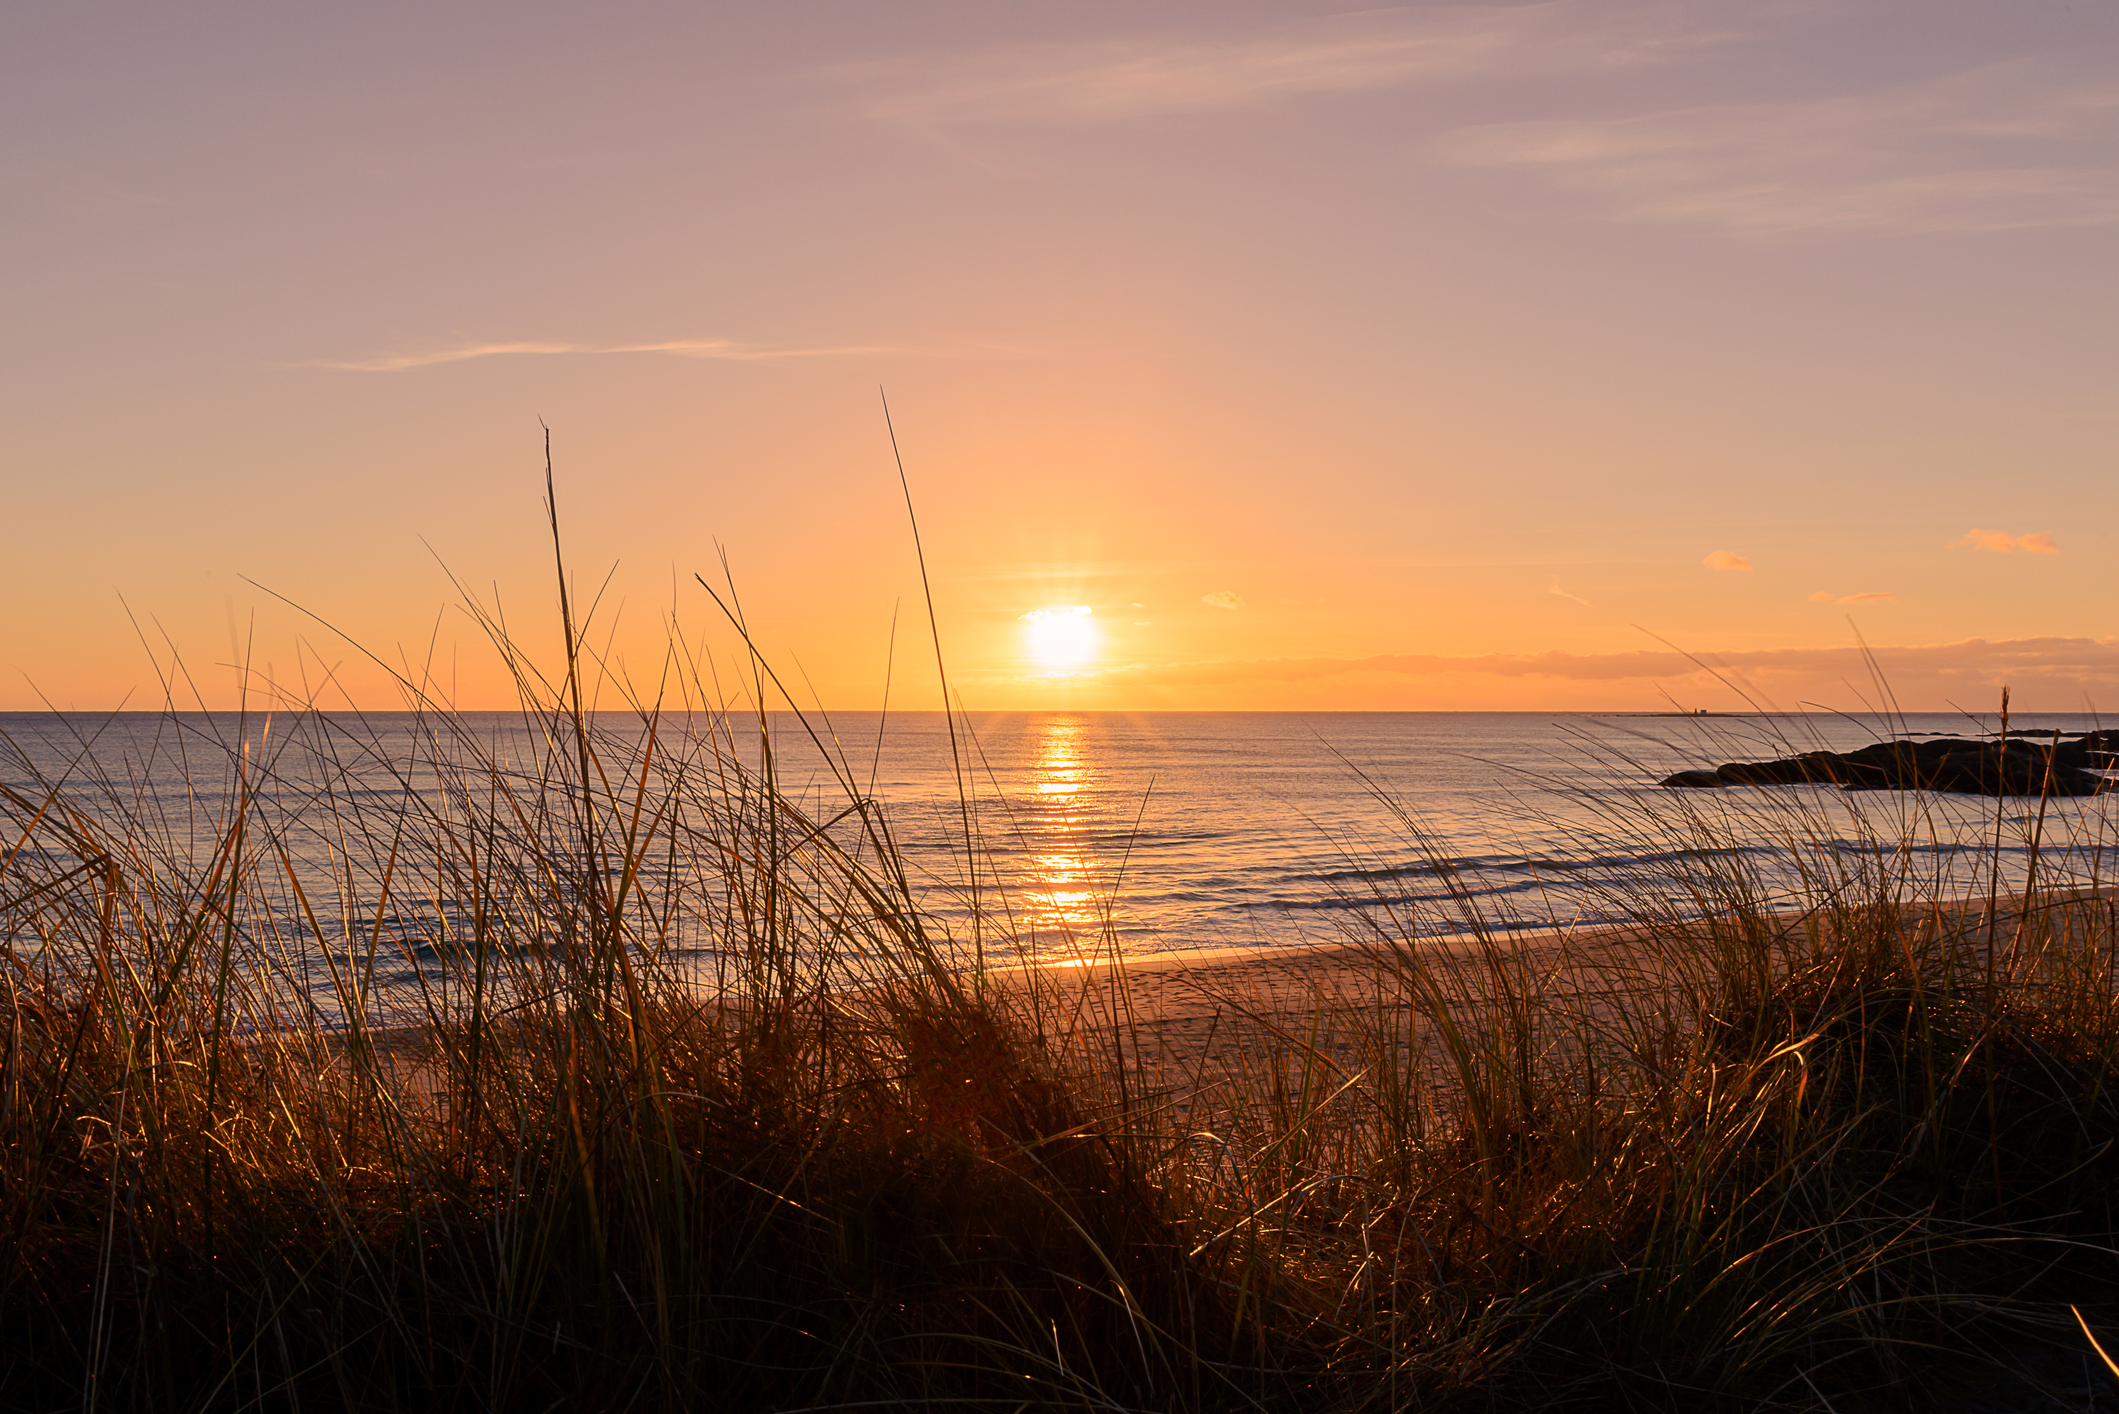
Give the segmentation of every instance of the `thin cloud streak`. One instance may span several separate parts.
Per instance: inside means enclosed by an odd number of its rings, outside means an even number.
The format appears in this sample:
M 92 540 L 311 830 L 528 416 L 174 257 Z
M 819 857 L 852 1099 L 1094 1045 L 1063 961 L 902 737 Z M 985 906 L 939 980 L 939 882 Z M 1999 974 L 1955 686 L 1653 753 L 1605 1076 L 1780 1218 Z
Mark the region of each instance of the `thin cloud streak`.
M 1973 528 L 1946 548 L 1979 550 L 2005 554 L 2020 551 L 2043 555 L 2058 555 L 2061 551 L 2050 535 L 2042 532 L 2033 532 L 2016 537 L 2004 532 L 1977 528 Z
M 343 371 L 370 372 L 395 372 L 504 356 L 655 354 L 708 361 L 759 362 L 805 359 L 888 355 L 901 356 L 935 356 L 944 351 L 892 345 L 847 345 L 777 348 L 746 345 L 727 340 L 684 340 L 655 343 L 620 345 L 596 345 L 560 342 L 499 342 L 474 344 L 417 353 L 384 355 L 365 360 L 314 362 L 306 366 Z
M 934 577 L 939 582 L 957 584 L 1052 582 L 1092 579 L 1152 577 L 1194 570 L 1206 561 L 1131 561 L 1127 560 L 1079 561 L 1061 561 L 1014 562 L 937 570 Z
M 1208 41 L 1149 36 L 1089 44 L 1027 45 L 840 71 L 847 77 L 885 90 L 868 104 L 869 117 L 887 121 L 922 123 L 1009 120 L 1108 121 L 1162 114 L 1226 109 L 1301 95 L 1381 90 L 1427 80 L 1648 64 L 1666 61 L 1729 38 L 1724 34 L 1662 32 L 1650 16 L 1615 16 L 1583 4 L 1551 3 L 1511 9 L 1461 7 L 1337 16 L 1281 27 L 1246 38 Z
M 1521 172 L 1598 200 L 1614 220 L 1712 226 L 1737 234 L 1966 232 L 2097 226 L 2119 222 L 2119 82 L 2071 80 L 2048 65 L 2009 63 L 1876 93 L 1799 101 L 1697 106 L 1616 119 L 1516 122 L 1460 128 L 1434 145 L 1439 158 L 1458 165 Z

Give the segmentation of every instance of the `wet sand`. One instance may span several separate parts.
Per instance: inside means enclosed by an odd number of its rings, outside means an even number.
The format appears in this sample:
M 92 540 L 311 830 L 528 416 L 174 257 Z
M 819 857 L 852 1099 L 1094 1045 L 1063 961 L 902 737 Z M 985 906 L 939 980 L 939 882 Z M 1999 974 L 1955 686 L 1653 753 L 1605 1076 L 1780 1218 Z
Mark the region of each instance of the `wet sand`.
M 1173 1083 L 1198 1085 L 1274 1050 L 1309 1047 L 1334 1060 L 1350 1061 L 1356 1027 L 1372 1032 L 1379 1015 L 1402 1015 L 1412 1006 L 1409 980 L 1383 949 L 1349 943 L 1303 948 L 1250 948 L 1043 966 L 1021 975 L 1041 1031 L 1063 1047 L 1103 1046 Z M 1645 946 L 1642 925 L 1609 925 L 1571 930 L 1528 930 L 1495 937 L 1512 974 L 1542 992 L 1561 992 L 1590 1012 L 1669 986 L 1668 957 L 1659 965 L 1655 954 L 1677 942 L 1664 927 L 1657 947 Z M 1478 940 L 1467 934 L 1420 939 L 1419 954 L 1442 978 L 1446 994 L 1480 995 L 1491 985 Z M 1991 901 L 1972 897 L 1941 906 L 1951 924 L 1976 940 Z M 2109 907 L 2106 900 L 2065 892 L 2041 899 L 2034 912 L 2048 919 L 2057 911 Z M 1999 898 L 1998 939 L 2007 942 L 2024 921 L 2020 897 Z M 1798 910 L 1778 916 L 1785 930 L 1805 930 L 1812 922 Z
M 1410 1006 L 1405 976 L 1383 951 L 1350 943 L 1304 948 L 1250 948 L 1042 967 L 1025 979 L 1042 1031 L 1061 1045 L 1110 1047 L 1165 1083 L 1196 1086 L 1280 1050 L 1310 1049 L 1337 1062 L 1351 1062 L 1353 1031 Z M 1540 981 L 1555 982 L 1564 970 L 1567 989 L 1578 994 L 1623 985 L 1622 977 L 1639 978 L 1637 932 L 1614 927 L 1568 933 L 1541 931 L 1510 935 L 1502 942 L 1508 956 Z M 1421 940 L 1421 956 L 1477 988 L 1478 945 L 1467 936 Z

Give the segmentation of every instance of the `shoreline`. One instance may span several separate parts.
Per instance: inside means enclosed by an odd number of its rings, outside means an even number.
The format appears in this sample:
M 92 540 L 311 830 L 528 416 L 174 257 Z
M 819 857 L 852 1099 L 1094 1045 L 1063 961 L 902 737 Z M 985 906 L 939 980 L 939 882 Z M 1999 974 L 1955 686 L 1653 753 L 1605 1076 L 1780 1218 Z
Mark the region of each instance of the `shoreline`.
M 1048 1044 L 1101 1047 L 1115 1044 L 1129 1067 L 1143 1065 L 1182 1092 L 1198 1092 L 1274 1051 L 1296 1044 L 1348 1061 L 1351 1021 L 1407 1005 L 1390 961 L 1367 943 L 1348 941 L 1291 947 L 1253 946 L 1032 965 L 1014 971 L 1013 991 Z M 1640 929 L 1622 923 L 1572 929 L 1547 927 L 1509 931 L 1503 941 L 1512 957 L 1534 961 L 1568 952 L 1583 957 L 1591 971 L 1601 971 L 1596 954 L 1625 957 L 1640 940 Z M 1422 955 L 1470 957 L 1482 944 L 1478 934 L 1464 931 L 1415 940 Z
M 1216 1048 L 1232 1046 L 1237 1063 L 1261 1045 L 1287 1047 L 1303 1032 L 1333 1052 L 1332 1023 L 1411 1004 L 1405 993 L 1382 990 L 1394 969 L 1375 947 L 1349 940 L 1292 947 L 1256 945 L 1128 958 L 1106 957 L 1012 968 L 1016 991 L 1041 1023 L 1055 1005 L 1071 1015 L 1073 1023 L 1046 1036 L 1062 1040 L 1125 1037 L 1136 1061 L 1188 1076 L 1190 1089 L 1210 1081 L 1231 1057 Z M 1513 960 L 1530 963 L 1556 987 L 1587 999 L 1658 984 L 1646 945 L 1654 924 L 1603 923 L 1579 928 L 1497 929 L 1492 937 Z M 2042 890 L 2028 912 L 2021 891 L 1937 901 L 1925 907 L 1965 926 L 1997 904 L 1996 926 L 2011 937 L 2026 915 L 2109 897 L 2103 889 Z M 1415 940 L 1415 950 L 1424 956 L 1467 959 L 1483 945 L 1479 934 L 1464 930 Z M 1790 907 L 1769 913 L 1782 935 L 1799 928 L 1813 911 Z M 1689 929 L 1708 922 L 1699 918 L 1681 925 Z
M 1352 940 L 1294 945 L 1252 944 L 1128 957 L 1123 955 L 1007 965 L 990 970 L 994 989 L 1045 1044 L 1063 1049 L 1122 1042 L 1126 1065 L 1145 1064 L 1163 1075 L 1182 1075 L 1192 1091 L 1223 1077 L 1215 1073 L 1306 1033 L 1326 1052 L 1336 1051 L 1334 1023 L 1407 1007 L 1411 1000 L 1397 985 L 1387 941 L 1375 946 Z M 1513 961 L 1531 964 L 1558 989 L 1591 998 L 1658 984 L 1645 945 L 1653 924 L 1607 922 L 1578 927 L 1496 928 L 1490 936 Z M 390 1065 L 398 1081 L 422 1091 L 428 1048 L 445 1028 L 422 1021 L 369 1028 L 368 1044 Z M 1468 960 L 1484 943 L 1479 934 L 1466 930 L 1414 939 L 1413 951 L 1426 957 Z M 1984 913 L 1991 901 L 1982 894 L 1933 903 L 1927 908 L 1958 918 Z M 2070 890 L 2042 894 L 2038 910 L 2105 896 L 2101 890 Z M 1999 897 L 1999 923 L 2012 928 L 2022 916 L 2023 893 L 2005 891 Z M 1787 907 L 1768 914 L 1783 933 L 1797 927 L 1809 911 Z M 334 1050 L 345 1046 L 348 1034 L 338 1030 L 327 1037 Z M 1680 925 L 1689 929 L 1710 921 L 1702 917 Z

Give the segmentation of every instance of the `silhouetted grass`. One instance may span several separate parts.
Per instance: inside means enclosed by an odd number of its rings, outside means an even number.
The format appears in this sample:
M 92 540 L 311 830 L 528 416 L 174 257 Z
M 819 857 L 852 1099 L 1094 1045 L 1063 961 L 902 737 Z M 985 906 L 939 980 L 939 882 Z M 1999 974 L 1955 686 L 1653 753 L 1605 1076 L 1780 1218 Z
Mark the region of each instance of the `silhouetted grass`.
M 1457 899 L 1458 943 L 1430 946 L 1384 904 L 1360 914 L 1373 986 L 1296 1017 L 1242 1014 L 1182 1085 L 1152 1061 L 1118 999 L 1044 973 L 991 973 L 932 920 L 883 811 L 848 772 L 829 816 L 779 787 L 772 751 L 685 679 L 623 718 L 590 715 L 570 614 L 566 674 L 547 683 L 490 624 L 522 685 L 530 758 L 506 758 L 465 718 L 423 702 L 406 749 L 349 717 L 300 713 L 190 762 L 223 789 L 177 820 L 115 762 L 44 780 L 23 755 L 0 798 L 0 913 L 7 984 L 0 1066 L 0 1404 L 12 1409 L 786 1409 L 832 1407 L 1350 1411 L 1410 1408 L 1865 1408 L 1963 1398 L 1997 1370 L 2080 1378 L 2070 1304 L 2112 1311 L 2119 919 L 2101 883 L 2029 886 L 1964 903 L 1874 837 L 1854 854 L 1787 792 L 1742 826 L 1777 830 L 1810 881 L 1794 908 L 1757 885 L 1716 820 L 1680 804 L 1613 822 L 1637 840 L 1676 839 L 1665 887 L 1622 898 L 1634 923 L 1614 936 L 1533 938 Z

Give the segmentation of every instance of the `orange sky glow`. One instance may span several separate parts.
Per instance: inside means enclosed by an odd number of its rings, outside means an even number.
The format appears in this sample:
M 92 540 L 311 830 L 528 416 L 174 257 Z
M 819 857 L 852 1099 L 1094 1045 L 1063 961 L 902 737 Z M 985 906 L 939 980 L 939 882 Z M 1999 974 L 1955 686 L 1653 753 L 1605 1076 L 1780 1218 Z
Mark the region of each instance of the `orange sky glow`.
M 463 708 L 508 706 L 513 684 L 465 605 L 497 607 L 526 647 L 552 662 L 557 616 L 541 497 L 549 425 L 568 558 L 598 660 L 651 697 L 677 655 L 740 700 L 741 648 L 696 575 L 729 594 L 796 695 L 842 708 L 939 705 L 925 596 L 880 391 L 888 395 L 952 687 L 972 709 L 1658 709 L 1991 707 L 2005 682 L 2026 711 L 2119 707 L 2119 609 L 2109 492 L 2118 468 L 2119 12 L 2101 6 L 1551 3 L 1354 8 L 1315 4 L 915 4 L 490 9 L 62 6 L 19 17 L 0 63 L 0 289 L 0 475 L 10 532 L 0 564 L 0 711 L 274 700 L 398 707 L 393 669 Z

